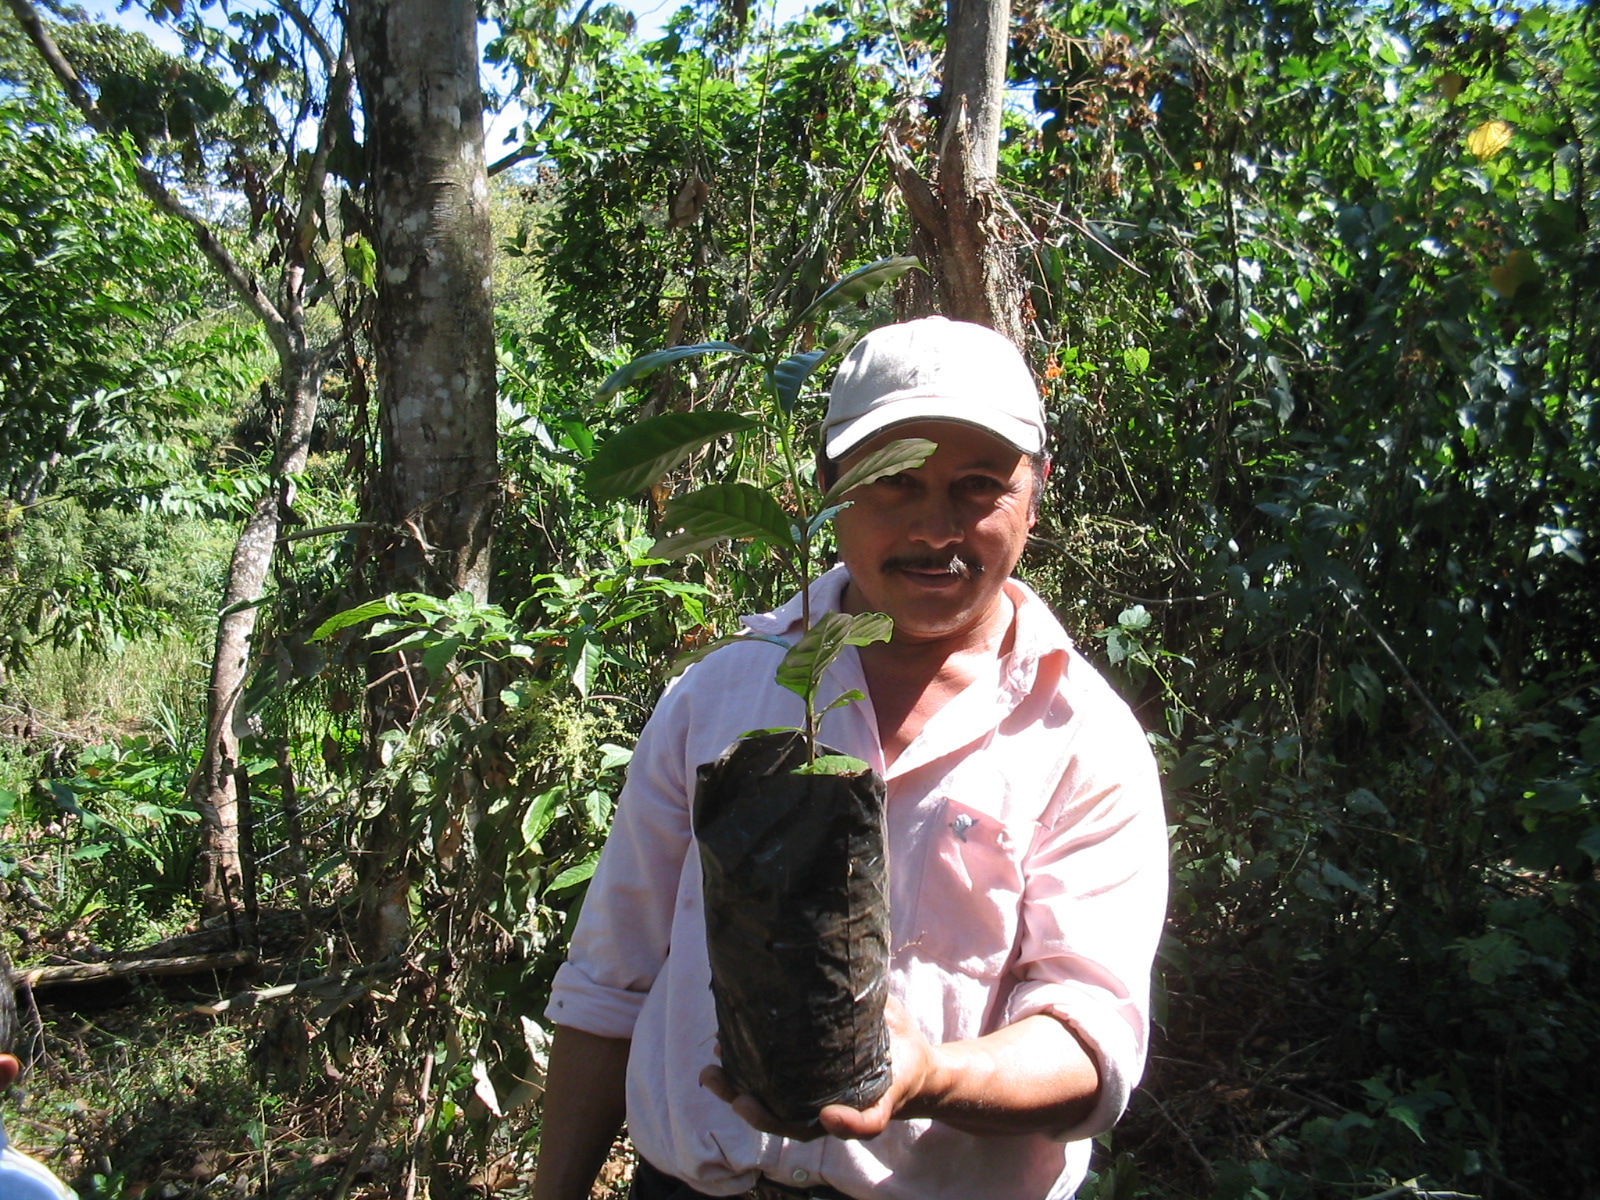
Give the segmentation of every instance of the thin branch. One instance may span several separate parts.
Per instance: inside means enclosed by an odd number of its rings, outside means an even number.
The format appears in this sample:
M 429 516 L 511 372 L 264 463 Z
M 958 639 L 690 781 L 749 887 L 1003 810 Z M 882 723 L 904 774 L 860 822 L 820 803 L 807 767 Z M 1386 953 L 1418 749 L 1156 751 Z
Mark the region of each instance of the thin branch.
M 336 61 L 331 45 L 311 21 L 300 5 L 293 0 L 278 0 L 275 7 L 290 20 L 313 47 L 322 61 L 325 72 L 333 73 Z
M 327 174 L 327 165 L 337 133 L 337 127 L 350 105 L 354 72 L 353 53 L 347 36 L 340 51 L 337 68 L 329 82 L 327 99 L 320 125 L 317 145 L 303 187 L 300 206 L 295 223 L 295 242 L 301 254 L 308 253 L 313 239 L 316 217 Z
M 347 522 L 298 531 L 280 536 L 277 540 L 279 544 L 283 544 L 315 537 L 366 529 L 379 529 L 387 527 L 381 523 L 371 522 Z

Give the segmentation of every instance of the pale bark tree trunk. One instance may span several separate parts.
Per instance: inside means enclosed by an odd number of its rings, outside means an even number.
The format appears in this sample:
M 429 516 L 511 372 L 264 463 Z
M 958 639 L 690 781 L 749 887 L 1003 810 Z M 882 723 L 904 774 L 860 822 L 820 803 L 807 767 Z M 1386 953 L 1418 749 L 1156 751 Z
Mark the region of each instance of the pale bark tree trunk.
M 491 531 L 497 508 L 495 369 L 491 284 L 492 244 L 488 213 L 475 5 L 468 0 L 350 0 L 350 20 L 365 120 L 370 211 L 379 253 L 375 341 L 382 456 L 374 499 L 377 521 L 398 532 L 381 557 L 384 589 L 447 595 L 464 589 L 482 601 L 488 594 Z M 362 937 L 368 954 L 388 953 L 407 930 L 408 847 L 396 844 L 407 823 L 391 811 L 381 832 L 375 828 L 364 859 Z M 372 733 L 408 725 L 414 716 L 414 692 L 405 674 L 370 692 Z
M 297 198 L 288 196 L 292 231 L 284 243 L 275 297 L 229 252 L 211 227 L 139 161 L 132 163 L 140 187 L 152 202 L 188 225 L 199 249 L 243 303 L 261 321 L 278 358 L 282 413 L 271 469 L 271 484 L 245 521 L 232 557 L 219 617 L 207 704 L 207 737 L 201 761 L 189 782 L 189 793 L 201 815 L 202 915 L 241 910 L 243 903 L 236 773 L 239 739 L 234 716 L 248 673 L 257 611 L 278 539 L 282 506 L 290 502 L 288 477 L 304 470 L 330 348 L 313 349 L 308 341 L 305 322 L 306 267 L 318 232 L 318 212 L 334 137 L 351 99 L 352 65 L 347 49 L 336 57 L 323 47 L 328 83 L 318 141 Z M 28 0 L 7 0 L 12 12 L 71 100 L 93 128 L 105 132 L 108 121 Z
M 938 298 L 912 292 L 905 302 L 911 310 L 938 310 L 951 317 L 991 326 L 1021 345 L 1024 339 L 1020 280 L 1006 244 L 1004 214 L 996 182 L 1010 17 L 1009 0 L 949 0 L 942 90 L 943 118 L 931 182 L 919 173 L 901 147 L 890 142 L 891 163 L 918 230 L 912 248 L 928 268 Z M 907 275 L 907 287 L 916 288 L 917 280 Z
M 189 791 L 202 815 L 202 911 L 205 916 L 240 910 L 244 903 L 237 774 L 240 736 L 234 717 L 250 670 L 251 648 L 259 607 L 280 532 L 282 509 L 294 500 L 287 477 L 304 471 L 320 396 L 324 366 L 322 357 L 299 348 L 283 355 L 278 378 L 285 404 L 271 472 L 272 485 L 258 498 L 240 533 L 231 559 L 216 635 L 207 700 L 207 739 Z M 293 343 L 304 343 L 297 330 Z

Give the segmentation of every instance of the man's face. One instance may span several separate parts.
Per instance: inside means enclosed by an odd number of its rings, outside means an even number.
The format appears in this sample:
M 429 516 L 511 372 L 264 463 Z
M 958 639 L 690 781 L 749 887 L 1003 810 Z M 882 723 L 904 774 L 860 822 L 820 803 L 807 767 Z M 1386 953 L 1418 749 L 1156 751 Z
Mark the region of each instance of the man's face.
M 997 611 L 1004 583 L 1020 557 L 1035 519 L 1030 512 L 1034 479 L 1030 460 L 997 438 L 972 427 L 949 422 L 931 421 L 898 426 L 869 440 L 843 459 L 841 473 L 870 451 L 901 438 L 925 438 L 938 444 L 936 452 L 920 467 L 853 490 L 847 498 L 853 503 L 835 518 L 839 548 L 852 580 L 845 602 L 850 611 L 882 611 L 893 617 L 895 642 L 922 642 L 956 638 L 978 631 Z

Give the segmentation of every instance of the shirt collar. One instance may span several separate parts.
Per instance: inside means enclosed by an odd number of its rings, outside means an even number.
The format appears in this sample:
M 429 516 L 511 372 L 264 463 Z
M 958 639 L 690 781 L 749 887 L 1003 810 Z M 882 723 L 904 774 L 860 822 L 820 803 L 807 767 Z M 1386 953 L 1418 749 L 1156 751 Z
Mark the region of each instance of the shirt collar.
M 1066 655 L 1072 645 L 1070 638 L 1048 607 L 1028 585 L 1013 577 L 1007 580 L 1006 587 L 1016 612 L 1014 644 L 1001 679 L 1002 688 L 1019 698 L 1032 690 L 1038 678 L 1041 662 L 1054 655 Z M 797 633 L 803 614 L 801 595 L 797 593 L 782 605 L 768 612 L 744 616 L 740 620 L 752 633 L 780 637 Z M 841 608 L 844 590 L 849 578 L 847 569 L 841 563 L 819 576 L 809 587 L 812 616 Z
M 795 630 L 801 622 L 804 610 L 799 592 L 785 603 L 769 612 L 744 616 L 740 621 L 754 633 L 770 636 L 783 636 Z M 824 573 L 811 583 L 809 590 L 812 616 L 841 608 L 844 589 L 849 577 L 846 569 L 841 563 Z

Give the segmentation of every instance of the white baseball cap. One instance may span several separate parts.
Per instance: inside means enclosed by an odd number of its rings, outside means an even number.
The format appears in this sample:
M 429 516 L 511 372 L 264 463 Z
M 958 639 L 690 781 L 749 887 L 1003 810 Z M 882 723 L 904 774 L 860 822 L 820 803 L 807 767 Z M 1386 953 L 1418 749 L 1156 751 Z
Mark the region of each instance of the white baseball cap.
M 866 335 L 850 350 L 836 373 L 822 430 L 824 454 L 836 461 L 872 436 L 893 426 L 918 421 L 951 421 L 983 429 L 1027 456 L 1043 450 L 1046 436 L 1043 404 L 1032 375 L 1018 348 L 1000 333 L 981 325 L 934 316 L 879 328 Z

